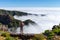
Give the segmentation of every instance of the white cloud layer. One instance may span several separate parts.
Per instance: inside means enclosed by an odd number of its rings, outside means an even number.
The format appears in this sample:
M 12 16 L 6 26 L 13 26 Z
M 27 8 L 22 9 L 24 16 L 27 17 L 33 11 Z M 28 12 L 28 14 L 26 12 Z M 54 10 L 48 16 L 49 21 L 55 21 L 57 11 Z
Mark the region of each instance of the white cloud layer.
M 59 12 L 60 10 L 60 8 L 55 8 L 51 7 L 53 8 L 45 7 L 1 7 L 0 9 L 12 10 L 22 11 L 25 12 L 37 14 L 45 14 L 47 12 L 52 11 L 50 12 L 54 11 Z
M 30 19 L 36 22 L 39 26 L 30 25 L 29 27 L 25 26 L 24 32 L 27 33 L 40 33 L 48 29 L 52 29 L 52 26 L 60 23 L 60 8 L 46 8 L 40 7 L 42 8 L 38 7 L 13 7 L 15 8 L 11 7 L 10 8 L 8 7 L 6 8 L 0 8 L 3 9 L 10 10 L 14 10 L 21 11 L 34 14 L 45 14 L 47 15 L 43 17 L 41 16 L 33 16 L 35 15 L 29 16 L 21 16 L 23 17 L 14 16 L 15 19 L 21 20 L 25 21 L 24 20 Z M 32 28 L 33 28 L 33 29 L 32 30 Z M 17 31 L 18 31 L 18 30 L 17 29 Z

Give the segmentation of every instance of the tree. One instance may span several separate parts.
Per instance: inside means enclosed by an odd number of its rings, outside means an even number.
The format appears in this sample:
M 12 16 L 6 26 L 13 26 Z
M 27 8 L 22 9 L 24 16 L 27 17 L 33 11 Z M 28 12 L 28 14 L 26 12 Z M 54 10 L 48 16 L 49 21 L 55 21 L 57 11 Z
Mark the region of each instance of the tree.
M 60 25 L 54 25 L 52 29 L 52 30 L 55 34 L 60 35 Z
M 54 36 L 55 35 L 53 31 L 47 30 L 44 32 L 44 35 L 46 35 L 48 40 L 51 40 Z

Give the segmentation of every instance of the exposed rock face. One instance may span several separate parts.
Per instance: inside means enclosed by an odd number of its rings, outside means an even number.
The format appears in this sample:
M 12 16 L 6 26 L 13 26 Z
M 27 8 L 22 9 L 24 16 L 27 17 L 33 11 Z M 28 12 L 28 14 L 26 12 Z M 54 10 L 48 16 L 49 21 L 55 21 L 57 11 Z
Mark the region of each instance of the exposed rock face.
M 21 20 L 17 20 L 13 18 L 14 17 L 8 14 L 0 14 L 0 23 L 4 25 L 8 25 L 9 29 L 11 27 L 18 27 L 19 25 L 19 21 Z
M 4 26 L 0 26 L 0 30 L 4 31 L 8 31 L 8 27 L 7 29 L 6 25 L 2 25 Z
M 4 24 L 5 25 L 9 24 L 11 21 L 10 16 L 6 14 L 2 14 L 1 16 L 0 14 L 0 23 Z

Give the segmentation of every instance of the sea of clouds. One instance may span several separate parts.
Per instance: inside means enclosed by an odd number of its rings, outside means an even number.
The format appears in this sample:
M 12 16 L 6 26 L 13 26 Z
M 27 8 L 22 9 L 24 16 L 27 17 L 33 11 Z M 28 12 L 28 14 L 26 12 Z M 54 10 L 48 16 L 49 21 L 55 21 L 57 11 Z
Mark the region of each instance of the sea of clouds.
M 53 26 L 54 25 L 58 25 L 60 22 L 60 8 L 45 8 L 33 7 L 20 7 L 22 8 L 17 7 L 15 8 L 0 8 L 2 9 L 11 10 L 15 10 L 25 12 L 34 14 L 38 14 L 38 16 L 32 15 L 23 16 L 19 16 L 15 15 L 14 17 L 15 19 L 24 21 L 28 19 L 30 19 L 34 21 L 37 25 L 28 24 L 30 25 L 28 26 L 25 25 L 24 28 L 24 33 L 29 33 L 38 34 L 44 32 L 46 30 L 51 30 Z M 18 27 L 16 31 L 17 31 L 18 34 L 20 32 L 20 28 Z M 41 16 L 40 14 L 44 14 L 46 16 Z
M 41 8 L 39 9 L 28 9 L 30 10 L 26 9 L 23 9 L 26 11 L 23 12 L 26 12 L 34 14 L 34 13 L 37 14 L 38 14 L 38 16 L 32 15 L 24 16 L 20 16 L 20 17 L 15 15 L 14 18 L 20 20 L 24 21 L 25 20 L 30 19 L 37 23 L 39 25 L 34 25 L 30 24 L 29 26 L 25 26 L 24 29 L 24 33 L 36 33 L 36 34 L 44 32 L 46 30 L 51 30 L 53 26 L 54 25 L 58 25 L 60 22 L 60 9 L 56 8 L 47 8 L 43 9 L 45 8 Z M 44 14 L 46 16 L 41 16 L 40 14 Z M 27 10 L 28 10 L 27 12 L 26 10 Z M 34 10 L 35 10 L 35 11 L 34 12 Z M 18 31 L 18 30 L 17 29 L 17 31 Z

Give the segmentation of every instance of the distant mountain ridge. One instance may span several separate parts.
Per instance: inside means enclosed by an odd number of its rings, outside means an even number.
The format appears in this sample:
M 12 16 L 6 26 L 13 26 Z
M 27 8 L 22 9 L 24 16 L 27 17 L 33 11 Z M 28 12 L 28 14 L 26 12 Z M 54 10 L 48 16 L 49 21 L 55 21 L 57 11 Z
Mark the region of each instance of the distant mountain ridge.
M 24 12 L 18 11 L 12 11 L 8 10 L 0 9 L 0 14 L 8 14 L 13 16 L 16 15 L 20 16 L 24 15 L 28 15 L 29 14 Z
M 34 14 L 25 12 L 20 11 L 16 11 L 12 10 L 13 11 L 10 10 L 0 9 L 0 14 L 8 14 L 14 16 L 14 15 L 21 16 L 32 15 L 38 16 L 38 15 L 38 14 Z M 40 16 L 45 16 L 45 14 L 39 14 L 39 15 L 42 15 Z
M 37 15 L 39 14 L 35 14 L 24 12 L 20 11 L 10 10 L 0 9 L 0 14 L 8 14 L 14 16 L 14 15 L 21 16 L 32 15 L 38 16 Z

